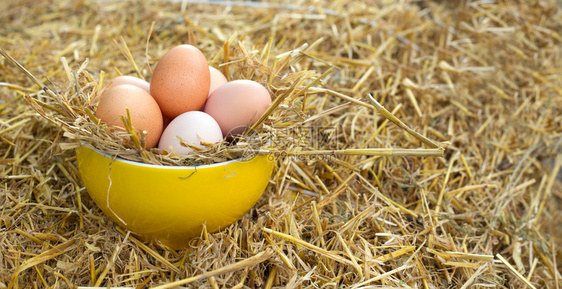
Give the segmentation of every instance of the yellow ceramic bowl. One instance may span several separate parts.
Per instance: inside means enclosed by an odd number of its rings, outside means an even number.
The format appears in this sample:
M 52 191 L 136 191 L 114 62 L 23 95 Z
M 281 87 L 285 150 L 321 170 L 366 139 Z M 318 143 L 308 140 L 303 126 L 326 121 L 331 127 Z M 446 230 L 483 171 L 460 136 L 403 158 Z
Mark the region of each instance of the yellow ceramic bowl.
M 145 240 L 157 239 L 175 249 L 185 248 L 189 240 L 201 234 L 204 223 L 209 232 L 214 232 L 226 227 L 238 220 L 252 208 L 265 190 L 273 169 L 273 161 L 266 156 L 257 156 L 250 159 L 234 160 L 210 165 L 174 167 L 144 164 L 120 159 L 114 159 L 88 146 L 77 149 L 77 161 L 82 180 L 89 194 L 100 208 L 115 222 L 138 235 Z

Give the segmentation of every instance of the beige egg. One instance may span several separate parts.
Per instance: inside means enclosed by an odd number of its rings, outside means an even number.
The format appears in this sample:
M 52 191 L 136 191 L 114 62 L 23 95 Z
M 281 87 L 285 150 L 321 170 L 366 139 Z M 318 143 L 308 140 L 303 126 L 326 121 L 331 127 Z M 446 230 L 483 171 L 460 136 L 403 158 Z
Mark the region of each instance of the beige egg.
M 121 116 L 127 117 L 127 109 L 129 110 L 133 127 L 138 130 L 143 130 L 147 132 L 145 143 L 146 149 L 154 148 L 158 143 L 163 127 L 163 123 L 162 114 L 158 105 L 151 95 L 144 90 L 136 86 L 129 84 L 121 84 L 108 89 L 101 95 L 99 103 L 96 110 L 95 115 L 104 122 L 110 125 L 124 129 L 125 126 L 121 120 Z
M 172 119 L 185 112 L 200 110 L 203 106 L 207 98 L 210 87 L 210 71 L 206 60 L 202 52 L 197 48 L 191 45 L 180 45 L 173 48 L 160 59 L 153 72 L 150 83 L 150 93 L 157 102 L 164 115 Z
M 214 119 L 209 115 L 200 111 L 191 111 L 182 114 L 172 120 L 163 132 L 159 142 L 158 149 L 170 150 L 170 147 L 180 155 L 188 155 L 192 150 L 190 147 L 182 146 L 178 137 L 182 139 L 184 143 L 194 146 L 203 148 L 204 146 L 200 142 L 217 143 L 221 141 L 223 137 L 220 127 Z
M 217 88 L 222 85 L 228 82 L 227 78 L 224 76 L 222 72 L 215 68 L 211 66 L 209 66 L 210 74 L 210 86 L 209 95 Z
M 144 90 L 148 93 L 150 93 L 150 84 L 146 81 L 137 77 L 132 76 L 122 75 L 123 76 L 118 76 L 109 80 L 102 90 L 98 93 L 96 97 L 92 100 L 92 103 L 96 103 L 98 102 L 101 95 L 108 89 L 115 86 L 123 84 L 128 84 L 136 86 Z
M 263 114 L 267 109 L 271 103 L 271 97 L 267 89 L 259 83 L 249 80 L 235 80 L 224 84 L 217 88 L 208 98 L 204 110 L 216 120 L 220 127 L 224 136 L 232 137 L 243 132 L 256 122 Z

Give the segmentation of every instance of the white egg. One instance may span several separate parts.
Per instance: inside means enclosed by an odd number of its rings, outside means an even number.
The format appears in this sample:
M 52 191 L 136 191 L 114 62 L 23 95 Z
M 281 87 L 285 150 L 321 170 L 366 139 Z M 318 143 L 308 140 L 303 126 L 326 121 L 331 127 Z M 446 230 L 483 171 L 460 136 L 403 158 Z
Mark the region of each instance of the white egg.
M 170 147 L 180 155 L 188 155 L 192 150 L 190 147 L 182 146 L 179 137 L 183 140 L 184 143 L 194 146 L 203 148 L 205 146 L 200 142 L 215 143 L 220 142 L 223 138 L 220 126 L 218 124 L 210 115 L 200 111 L 189 111 L 178 116 L 171 121 L 163 132 L 159 144 L 157 148 L 170 151 Z

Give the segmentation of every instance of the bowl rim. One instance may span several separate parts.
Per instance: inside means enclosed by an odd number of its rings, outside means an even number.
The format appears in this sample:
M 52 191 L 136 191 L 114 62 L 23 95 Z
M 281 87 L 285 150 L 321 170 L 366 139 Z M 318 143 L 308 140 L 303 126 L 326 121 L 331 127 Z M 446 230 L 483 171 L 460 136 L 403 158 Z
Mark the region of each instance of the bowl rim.
M 114 157 L 97 149 L 89 144 L 84 145 L 80 145 L 79 148 L 81 149 L 85 147 L 88 148 L 105 157 L 112 159 L 112 161 L 118 161 L 136 166 L 153 168 L 160 169 L 172 169 L 177 170 L 184 169 L 182 170 L 189 169 L 201 169 L 214 167 L 221 166 L 237 162 L 248 161 L 259 155 L 249 157 L 245 157 L 226 161 L 217 163 L 200 165 L 196 166 L 174 166 L 158 165 L 142 163 L 124 159 L 119 157 Z

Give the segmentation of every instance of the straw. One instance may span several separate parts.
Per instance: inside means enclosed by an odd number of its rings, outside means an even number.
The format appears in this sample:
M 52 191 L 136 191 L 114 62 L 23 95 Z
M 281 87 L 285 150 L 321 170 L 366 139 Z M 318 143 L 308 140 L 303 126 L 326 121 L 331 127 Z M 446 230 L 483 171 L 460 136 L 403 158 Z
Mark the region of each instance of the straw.
M 151 288 L 155 287 L 228 288 L 559 288 L 561 277 L 562 160 L 562 61 L 560 1 L 548 0 L 525 6 L 516 1 L 307 1 L 286 2 L 224 1 L 84 1 L 78 6 L 66 1 L 6 1 L 0 10 L 0 268 L 0 288 Z M 216 233 L 205 230 L 183 250 L 174 250 L 156 241 L 142 241 L 118 227 L 99 209 L 82 184 L 74 150 L 85 145 L 131 161 L 171 166 L 208 164 L 257 155 L 269 155 L 276 167 L 261 198 L 243 218 Z M 150 80 L 155 64 L 172 46 L 192 43 L 204 52 L 209 64 L 221 70 L 229 79 L 251 79 L 266 86 L 275 105 L 236 141 L 211 144 L 187 157 L 144 149 L 143 136 L 125 116 L 126 130 L 117 131 L 96 119 L 94 99 L 113 76 L 130 75 Z

